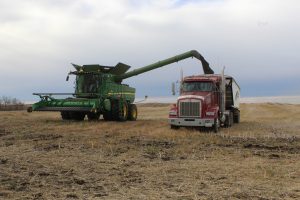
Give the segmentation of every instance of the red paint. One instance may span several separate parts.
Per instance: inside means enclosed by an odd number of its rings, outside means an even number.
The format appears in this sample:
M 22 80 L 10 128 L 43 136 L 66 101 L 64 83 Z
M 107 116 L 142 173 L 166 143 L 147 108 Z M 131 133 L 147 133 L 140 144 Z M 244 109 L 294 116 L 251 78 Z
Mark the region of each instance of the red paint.
M 187 92 L 181 91 L 181 94 L 177 101 L 177 105 L 172 107 L 169 112 L 173 111 L 172 112 L 176 111 L 177 115 L 177 116 L 173 115 L 169 115 L 169 118 L 177 118 L 178 116 L 178 106 L 180 101 L 186 101 L 187 99 L 191 100 L 195 99 L 196 100 L 200 100 L 201 102 L 201 117 L 199 118 L 215 118 L 218 116 L 219 112 L 219 106 L 220 92 L 216 90 L 212 91 L 204 91 L 206 92 L 201 91 Z M 221 76 L 219 75 L 199 75 L 197 76 L 189 76 L 184 78 L 183 82 L 212 82 L 215 88 L 219 88 L 219 84 L 221 83 Z M 212 112 L 215 114 L 213 115 L 206 115 L 207 112 Z

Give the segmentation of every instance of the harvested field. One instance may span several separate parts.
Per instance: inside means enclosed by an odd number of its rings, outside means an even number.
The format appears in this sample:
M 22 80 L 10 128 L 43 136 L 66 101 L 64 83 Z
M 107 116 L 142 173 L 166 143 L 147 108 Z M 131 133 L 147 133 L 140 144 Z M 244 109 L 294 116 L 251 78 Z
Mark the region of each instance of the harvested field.
M 24 111 L 6 112 L 0 112 L 0 199 L 261 199 L 300 199 L 300 105 L 268 104 L 242 104 L 241 123 L 227 129 L 223 128 L 218 135 L 208 131 L 201 131 L 190 129 L 171 130 L 168 125 L 167 120 L 169 105 L 161 104 L 157 105 L 139 105 L 139 119 L 135 122 L 106 122 L 101 119 L 99 122 L 89 122 L 61 121 L 59 113 L 42 112 L 29 114 Z

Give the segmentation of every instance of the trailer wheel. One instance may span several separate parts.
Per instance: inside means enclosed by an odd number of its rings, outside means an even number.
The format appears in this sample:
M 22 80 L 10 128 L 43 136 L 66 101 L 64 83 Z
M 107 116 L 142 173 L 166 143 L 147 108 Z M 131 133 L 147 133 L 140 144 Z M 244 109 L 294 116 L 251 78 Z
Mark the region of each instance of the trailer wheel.
M 224 127 L 227 128 L 232 126 L 233 122 L 233 113 L 230 111 L 229 115 L 226 115 L 226 119 L 224 123 Z
M 240 123 L 240 111 L 239 110 L 235 110 L 234 113 L 233 119 L 234 123 Z
M 99 120 L 100 114 L 99 112 L 95 113 L 91 112 L 90 111 L 87 115 L 89 121 L 95 121 Z
M 69 112 L 67 111 L 61 111 L 61 118 L 64 120 L 71 120 L 71 116 Z
M 213 129 L 214 133 L 218 133 L 220 125 L 220 121 L 219 118 L 216 118 L 214 121 Z
M 129 104 L 128 115 L 128 120 L 135 121 L 136 121 L 138 113 L 137 110 L 137 106 L 134 104 Z
M 233 119 L 234 121 L 233 116 L 233 112 L 230 112 L 229 117 L 229 126 L 230 128 L 233 124 Z

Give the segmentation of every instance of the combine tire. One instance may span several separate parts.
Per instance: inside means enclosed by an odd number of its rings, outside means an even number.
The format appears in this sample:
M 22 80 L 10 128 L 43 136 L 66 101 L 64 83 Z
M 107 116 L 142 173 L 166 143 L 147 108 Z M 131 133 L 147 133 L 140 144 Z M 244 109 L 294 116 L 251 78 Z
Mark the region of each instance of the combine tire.
M 118 121 L 126 121 L 128 117 L 128 106 L 126 102 L 127 101 L 125 101 L 121 103 L 120 104 L 119 100 L 113 100 L 112 103 L 111 112 L 108 112 L 104 114 L 104 117 L 108 119 L 111 117 L 111 120 Z
M 135 104 L 129 104 L 128 116 L 128 120 L 135 121 L 136 121 L 138 112 L 137 113 L 137 108 Z
M 128 117 L 128 106 L 126 102 L 124 102 L 120 104 L 119 105 L 117 120 L 120 121 L 126 121 Z
M 70 114 L 72 119 L 77 121 L 81 121 L 84 120 L 85 116 L 85 113 L 81 112 L 71 112 Z
M 72 119 L 70 113 L 67 111 L 61 111 L 61 118 L 64 120 L 71 120 Z
M 89 112 L 87 115 L 89 121 L 95 121 L 99 120 L 100 115 L 99 111 L 98 113 Z
M 110 114 L 111 112 L 111 119 L 114 121 L 118 121 L 119 115 L 119 101 L 117 100 L 112 100 L 111 109 Z
M 113 120 L 112 113 L 111 111 L 106 111 L 103 113 L 103 117 L 105 121 L 112 121 Z

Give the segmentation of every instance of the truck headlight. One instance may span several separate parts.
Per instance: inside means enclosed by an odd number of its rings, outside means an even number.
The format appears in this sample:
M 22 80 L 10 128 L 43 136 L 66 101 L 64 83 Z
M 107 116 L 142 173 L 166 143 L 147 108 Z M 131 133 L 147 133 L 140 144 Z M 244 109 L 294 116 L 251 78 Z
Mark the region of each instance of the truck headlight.
M 176 116 L 177 115 L 177 111 L 175 110 L 171 110 L 170 112 L 169 110 L 169 115 Z
M 206 112 L 206 115 L 209 116 L 214 116 L 216 114 L 213 112 Z

